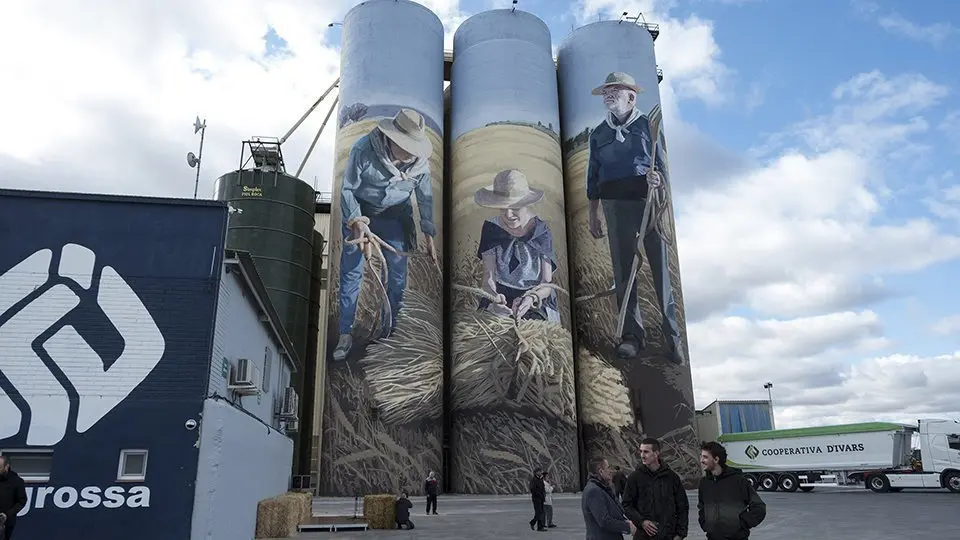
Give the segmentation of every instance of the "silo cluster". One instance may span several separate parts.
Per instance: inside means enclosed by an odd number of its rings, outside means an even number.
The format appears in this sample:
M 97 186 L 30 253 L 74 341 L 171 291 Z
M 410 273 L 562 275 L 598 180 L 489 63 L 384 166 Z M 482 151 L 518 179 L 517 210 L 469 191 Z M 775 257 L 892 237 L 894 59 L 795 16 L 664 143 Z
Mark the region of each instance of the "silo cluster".
M 339 114 L 331 217 L 327 359 L 319 492 L 328 496 L 400 491 L 421 493 L 427 473 L 436 472 L 447 491 L 466 493 L 526 493 L 531 472 L 544 469 L 563 491 L 579 490 L 588 458 L 602 454 L 613 464 L 633 468 L 638 442 L 647 435 L 663 439 L 665 459 L 692 482 L 697 476 L 692 391 L 680 290 L 669 176 L 652 35 L 642 24 L 606 22 L 580 27 L 562 43 L 555 63 L 548 26 L 534 15 L 514 9 L 491 10 L 470 17 L 455 31 L 450 86 L 444 94 L 443 24 L 430 10 L 410 0 L 371 0 L 354 7 L 344 19 Z

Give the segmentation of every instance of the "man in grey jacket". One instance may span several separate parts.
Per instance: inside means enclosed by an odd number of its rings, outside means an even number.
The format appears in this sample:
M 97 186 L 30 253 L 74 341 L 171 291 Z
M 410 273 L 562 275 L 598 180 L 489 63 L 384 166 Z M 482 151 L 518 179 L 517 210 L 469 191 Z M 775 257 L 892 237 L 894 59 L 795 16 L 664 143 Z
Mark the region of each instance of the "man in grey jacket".
M 624 514 L 623 509 L 613 492 L 611 484 L 612 476 L 612 471 L 606 459 L 596 458 L 589 462 L 589 479 L 583 490 L 581 504 L 586 530 L 586 540 L 622 540 L 624 534 L 634 535 L 637 531 L 636 525 L 627 519 Z

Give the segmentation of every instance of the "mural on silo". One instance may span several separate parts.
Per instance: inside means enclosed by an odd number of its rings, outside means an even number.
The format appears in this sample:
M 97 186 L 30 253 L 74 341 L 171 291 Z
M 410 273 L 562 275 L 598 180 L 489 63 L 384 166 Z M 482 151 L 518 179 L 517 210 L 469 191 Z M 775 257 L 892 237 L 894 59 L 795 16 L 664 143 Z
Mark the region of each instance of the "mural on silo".
M 462 24 L 455 35 L 452 79 L 451 220 L 451 318 L 452 488 L 459 493 L 527 493 L 530 473 L 539 467 L 548 471 L 558 489 L 579 490 L 579 467 L 563 184 L 556 77 L 549 30 L 541 20 L 522 11 L 494 10 L 475 15 Z
M 443 368 L 442 238 L 443 86 L 443 27 L 438 17 L 425 7 L 407 0 L 371 0 L 354 7 L 344 18 L 339 117 L 336 147 L 330 241 L 328 360 L 319 488 L 324 495 L 350 495 L 407 490 L 418 494 L 429 471 L 440 471 L 442 446 Z M 389 31 L 370 32 L 371 27 Z
M 603 21 L 576 30 L 559 48 L 558 58 L 568 219 L 571 241 L 578 353 L 580 415 L 588 459 L 603 454 L 614 464 L 632 468 L 637 461 L 636 450 L 644 435 L 659 438 L 664 444 L 664 457 L 690 484 L 700 478 L 691 377 L 689 366 L 670 185 L 670 175 L 658 86 L 653 41 L 646 29 L 637 25 Z

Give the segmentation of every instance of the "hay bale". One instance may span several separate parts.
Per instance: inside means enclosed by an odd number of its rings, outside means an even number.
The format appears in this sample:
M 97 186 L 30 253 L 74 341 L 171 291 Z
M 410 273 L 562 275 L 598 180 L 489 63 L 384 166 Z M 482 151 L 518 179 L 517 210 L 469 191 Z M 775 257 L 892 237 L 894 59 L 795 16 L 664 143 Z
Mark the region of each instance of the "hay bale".
M 529 476 L 534 468 L 542 467 L 549 472 L 559 491 L 577 491 L 580 487 L 577 427 L 548 417 L 527 415 L 511 411 L 484 412 L 459 414 L 452 433 L 454 491 L 458 493 L 477 494 L 528 494 Z
M 374 529 L 392 529 L 396 528 L 395 513 L 396 496 L 389 494 L 377 494 L 364 496 L 363 512 L 369 528 Z
M 394 333 L 388 338 L 379 340 L 368 347 L 366 355 L 360 360 L 372 399 L 376 404 L 380 416 L 386 423 L 401 424 L 437 420 L 442 416 L 443 400 L 443 336 L 441 328 L 442 314 L 437 308 L 435 292 L 407 291 Z
M 258 503 L 256 525 L 255 538 L 291 538 L 296 536 L 298 532 L 298 525 L 302 523 L 303 515 L 303 508 L 299 497 L 284 494 L 263 500 Z
M 635 417 L 631 403 L 629 390 L 626 385 L 622 372 L 585 348 L 579 348 L 579 374 L 580 408 L 581 421 L 585 424 L 597 424 L 613 428 L 627 427 L 634 423 Z
M 312 516 L 312 507 L 313 497 L 311 492 L 297 491 L 292 491 L 280 496 L 290 498 L 300 511 L 300 516 L 298 524 L 302 524 L 308 521 Z
M 546 321 L 520 320 L 517 327 L 523 340 L 519 339 L 512 319 L 477 310 L 458 310 L 453 313 L 451 391 L 454 410 L 484 409 L 507 407 L 513 409 L 532 408 L 571 425 L 576 424 L 576 405 L 571 334 L 559 324 Z M 522 353 L 516 360 L 518 347 Z

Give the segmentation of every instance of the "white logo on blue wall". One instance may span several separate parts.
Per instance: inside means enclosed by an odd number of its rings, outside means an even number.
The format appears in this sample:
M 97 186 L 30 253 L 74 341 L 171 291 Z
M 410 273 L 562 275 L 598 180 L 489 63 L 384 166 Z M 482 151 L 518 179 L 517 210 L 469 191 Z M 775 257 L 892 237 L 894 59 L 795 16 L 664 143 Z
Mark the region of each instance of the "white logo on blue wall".
M 75 428 L 78 433 L 86 432 L 119 404 L 150 374 L 164 354 L 165 341 L 154 319 L 129 285 L 112 267 L 105 265 L 97 278 L 95 252 L 76 243 L 63 246 L 58 268 L 50 268 L 54 252 L 50 248 L 37 251 L 0 276 L 0 334 L 0 371 L 20 395 L 29 409 L 30 421 L 26 428 L 26 443 L 30 446 L 55 446 L 65 436 L 69 422 L 70 400 L 67 390 L 48 367 L 44 359 L 56 366 L 79 396 L 79 404 Z M 102 359 L 72 325 L 65 325 L 41 341 L 38 337 L 43 336 L 72 310 L 87 301 L 95 301 L 124 341 L 124 349 L 119 358 L 106 370 Z M 23 411 L 0 389 L 0 440 L 19 435 Z M 95 288 L 96 298 L 83 299 L 77 294 Z

